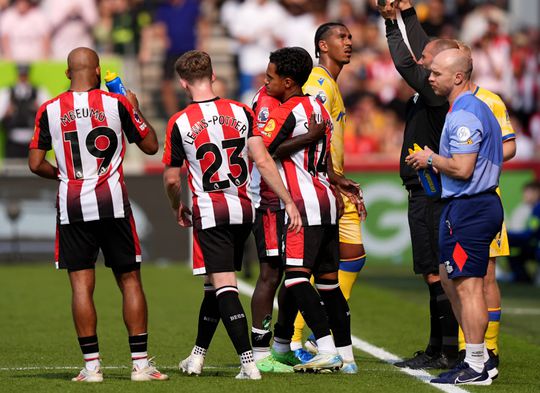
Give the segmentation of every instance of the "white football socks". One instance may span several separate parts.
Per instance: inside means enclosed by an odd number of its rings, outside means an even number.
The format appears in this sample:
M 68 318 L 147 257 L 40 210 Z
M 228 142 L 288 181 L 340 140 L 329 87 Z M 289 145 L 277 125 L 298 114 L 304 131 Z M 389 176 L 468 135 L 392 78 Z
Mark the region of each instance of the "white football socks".
M 485 366 L 484 357 L 485 345 L 484 343 L 478 344 L 470 344 L 466 343 L 466 353 L 465 362 L 469 364 L 469 366 L 477 372 L 480 373 L 482 372 Z

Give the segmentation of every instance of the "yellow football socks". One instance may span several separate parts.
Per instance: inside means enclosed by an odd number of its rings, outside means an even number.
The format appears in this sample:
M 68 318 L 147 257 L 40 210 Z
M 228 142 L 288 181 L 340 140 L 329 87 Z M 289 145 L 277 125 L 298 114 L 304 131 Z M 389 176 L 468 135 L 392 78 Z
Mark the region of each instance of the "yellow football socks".
M 501 308 L 498 308 L 488 308 L 488 326 L 485 335 L 485 340 L 486 348 L 491 351 L 497 356 L 499 352 L 498 340 L 500 328 Z M 465 340 L 463 332 L 460 326 L 459 328 L 459 350 L 465 350 Z

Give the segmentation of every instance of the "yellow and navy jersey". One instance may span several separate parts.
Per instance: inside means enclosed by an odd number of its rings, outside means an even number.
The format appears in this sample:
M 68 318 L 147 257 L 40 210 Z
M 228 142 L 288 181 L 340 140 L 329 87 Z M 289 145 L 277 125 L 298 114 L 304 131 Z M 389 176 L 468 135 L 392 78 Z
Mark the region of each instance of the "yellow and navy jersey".
M 514 130 L 510 121 L 508 112 L 506 107 L 502 99 L 496 94 L 490 91 L 485 89 L 478 86 L 475 90 L 473 94 L 487 105 L 491 110 L 495 116 L 497 120 L 500 125 L 502 133 L 502 141 L 504 141 L 517 138 L 516 137 Z
M 343 174 L 344 160 L 344 134 L 346 115 L 344 103 L 336 81 L 333 78 L 329 72 L 321 65 L 314 67 L 306 83 L 303 87 L 304 93 L 316 97 L 324 106 L 332 118 L 334 128 L 331 141 L 331 154 L 335 173 L 339 174 Z

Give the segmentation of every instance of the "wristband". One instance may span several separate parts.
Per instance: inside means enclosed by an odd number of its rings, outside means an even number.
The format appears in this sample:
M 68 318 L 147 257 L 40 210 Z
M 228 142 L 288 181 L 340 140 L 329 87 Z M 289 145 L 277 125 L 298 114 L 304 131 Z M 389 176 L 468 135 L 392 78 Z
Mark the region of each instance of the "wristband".
M 428 157 L 427 162 L 428 167 L 432 168 L 433 166 L 433 154 L 432 154 Z

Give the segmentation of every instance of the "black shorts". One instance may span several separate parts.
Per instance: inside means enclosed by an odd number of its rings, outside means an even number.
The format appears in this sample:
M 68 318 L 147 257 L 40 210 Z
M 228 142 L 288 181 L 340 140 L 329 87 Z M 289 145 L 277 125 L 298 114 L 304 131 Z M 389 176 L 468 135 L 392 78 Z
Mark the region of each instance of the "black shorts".
M 199 275 L 213 273 L 241 271 L 241 269 L 245 243 L 252 230 L 252 224 L 244 224 L 240 225 L 225 225 L 201 230 L 193 229 L 193 275 Z
M 262 210 L 257 209 L 253 229 L 259 261 L 262 262 L 268 261 L 268 257 L 279 257 L 282 255 L 283 243 L 283 233 L 285 218 L 285 210 L 271 211 L 270 209 Z
M 132 215 L 126 218 L 114 218 L 85 222 L 79 222 L 61 225 L 57 222 L 56 251 L 56 262 L 57 268 L 72 271 L 88 269 L 94 269 L 100 248 L 103 254 L 106 266 L 111 268 L 115 272 L 122 273 L 140 269 L 142 258 L 139 240 L 136 230 L 135 223 Z
M 337 225 L 322 225 L 318 226 L 310 226 L 302 227 L 299 233 L 284 229 L 285 247 L 285 263 L 286 267 L 302 267 L 309 268 L 314 273 L 326 273 L 338 271 L 339 265 L 339 231 Z
M 439 224 L 441 213 L 446 203 L 439 199 L 428 198 L 422 188 L 417 188 L 409 189 L 408 208 L 408 217 L 412 246 L 414 272 L 417 274 L 438 274 L 439 270 Z

